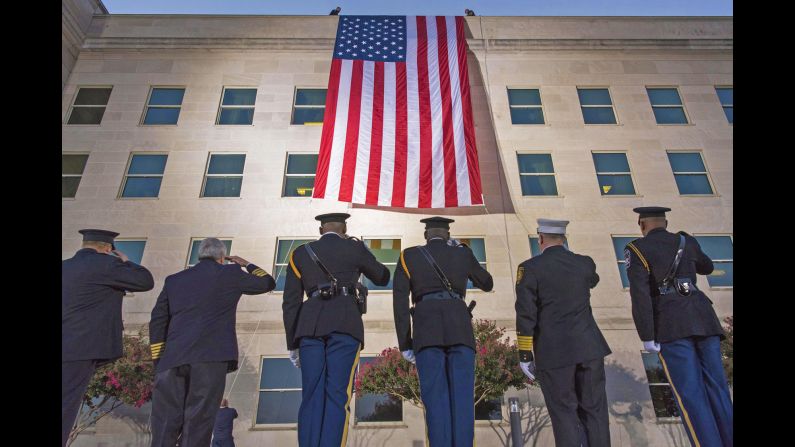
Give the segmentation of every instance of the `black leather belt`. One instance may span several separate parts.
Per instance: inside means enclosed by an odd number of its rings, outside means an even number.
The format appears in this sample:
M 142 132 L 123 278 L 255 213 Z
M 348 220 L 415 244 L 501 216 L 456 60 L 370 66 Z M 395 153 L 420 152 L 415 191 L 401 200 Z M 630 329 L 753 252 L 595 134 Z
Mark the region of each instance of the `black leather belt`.
M 419 301 L 428 300 L 445 300 L 456 299 L 465 300 L 462 296 L 456 292 L 440 291 L 436 291 L 438 292 L 433 292 L 425 294 L 421 296 Z
M 355 287 L 351 286 L 343 286 L 338 288 L 339 292 L 337 296 L 342 296 L 355 295 Z M 319 297 L 321 293 L 321 289 L 317 289 L 312 292 L 308 294 L 309 298 L 315 298 Z

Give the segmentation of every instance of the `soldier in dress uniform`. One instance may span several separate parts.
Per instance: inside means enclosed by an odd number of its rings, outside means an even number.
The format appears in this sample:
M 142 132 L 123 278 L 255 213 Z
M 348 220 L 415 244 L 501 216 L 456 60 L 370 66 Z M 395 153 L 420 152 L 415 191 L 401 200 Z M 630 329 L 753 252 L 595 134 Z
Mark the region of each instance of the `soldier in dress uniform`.
M 154 285 L 153 277 L 147 269 L 128 260 L 125 254 L 115 249 L 114 238 L 120 233 L 96 229 L 84 229 L 79 231 L 83 236 L 82 247 L 72 258 L 62 261 L 62 445 L 66 444 L 86 390 L 96 368 L 120 358 L 123 354 L 122 298 L 126 291 L 136 292 L 151 290 Z
M 210 443 L 214 423 L 224 388 L 226 374 L 238 369 L 238 350 L 235 326 L 237 306 L 242 294 L 253 295 L 265 293 L 275 288 L 275 280 L 266 271 L 238 256 L 226 256 L 226 246 L 217 238 L 206 238 L 199 244 L 199 264 L 167 277 L 152 312 L 149 327 L 152 357 L 156 365 L 151 417 L 152 447 L 175 447 L 178 437 L 180 447 L 207 447 Z M 224 265 L 224 260 L 230 260 L 232 264 Z
M 396 270 L 393 287 L 393 309 L 399 347 L 405 359 L 416 364 L 419 377 L 421 396 L 425 409 L 428 440 L 433 447 L 474 446 L 474 388 L 475 342 L 471 320 L 471 308 L 464 303 L 468 280 L 485 292 L 493 288 L 493 277 L 480 265 L 469 247 L 450 239 L 449 226 L 454 220 L 441 217 L 433 217 L 420 220 L 426 225 L 425 236 L 427 243 L 423 246 L 407 248 L 400 254 L 400 264 Z M 409 293 L 415 306 L 410 309 Z
M 599 281 L 594 261 L 589 257 L 573 253 L 564 247 L 567 220 L 538 219 L 539 245 L 542 253 L 525 261 L 518 267 L 516 289 L 517 336 L 520 353 L 520 367 L 531 381 L 538 377 L 552 424 L 556 447 L 580 447 L 585 439 L 590 447 L 610 447 L 610 439 L 605 381 L 604 359 L 611 351 L 594 319 L 590 303 L 590 291 Z
M 725 336 L 710 299 L 696 286 L 697 274 L 708 275 L 714 271 L 713 261 L 701 250 L 698 240 L 684 232 L 672 233 L 668 231 L 665 214 L 670 208 L 652 206 L 635 208 L 643 237 L 628 244 L 624 251 L 631 296 L 633 318 L 644 349 L 649 352 L 657 352 L 672 388 L 686 431 L 693 447 L 733 446 L 733 408 L 720 352 L 720 342 Z M 671 271 L 680 248 L 681 254 L 677 268 Z
M 301 369 L 302 385 L 302 400 L 298 416 L 298 439 L 300 447 L 337 446 L 346 445 L 350 412 L 350 403 L 354 373 L 358 364 L 360 350 L 364 345 L 364 331 L 361 311 L 357 303 L 357 283 L 361 273 L 381 287 L 389 282 L 390 274 L 388 268 L 379 262 L 360 240 L 347 236 L 346 219 L 351 216 L 342 212 L 315 216 L 320 222 L 320 239 L 298 247 L 290 254 L 284 290 L 283 313 L 287 345 L 293 364 Z M 309 299 L 303 301 L 305 292 Z

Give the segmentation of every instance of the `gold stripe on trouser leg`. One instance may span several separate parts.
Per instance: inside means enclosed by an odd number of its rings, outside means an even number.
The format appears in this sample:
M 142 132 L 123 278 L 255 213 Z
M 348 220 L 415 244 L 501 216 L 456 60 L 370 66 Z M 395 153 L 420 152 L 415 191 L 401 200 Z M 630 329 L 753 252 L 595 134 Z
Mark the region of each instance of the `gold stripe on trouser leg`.
M 668 371 L 666 363 L 663 357 L 661 352 L 657 352 L 660 359 L 665 373 L 669 383 L 683 413 L 687 428 L 691 435 L 696 447 L 701 447 L 691 422 L 687 411 L 684 406 L 680 396 L 676 389 L 674 384 Z
M 352 396 L 352 389 L 354 376 L 359 360 L 361 347 L 360 343 L 350 374 L 349 383 L 347 390 L 347 400 L 345 408 L 346 414 L 344 429 L 342 438 L 341 443 L 341 447 L 345 447 L 347 443 L 347 438 L 349 425 L 350 413 L 350 403 Z

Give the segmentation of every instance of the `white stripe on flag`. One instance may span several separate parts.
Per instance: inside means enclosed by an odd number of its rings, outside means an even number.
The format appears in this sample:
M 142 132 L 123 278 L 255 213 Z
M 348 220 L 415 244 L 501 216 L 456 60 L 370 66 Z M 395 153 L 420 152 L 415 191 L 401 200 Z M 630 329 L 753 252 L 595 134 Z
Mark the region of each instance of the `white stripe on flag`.
M 432 162 L 432 207 L 437 208 L 445 206 L 445 183 L 444 150 L 442 115 L 442 103 L 438 56 L 438 39 L 435 16 L 426 17 L 426 23 L 428 42 L 427 49 L 431 118 L 432 144 L 431 148 Z
M 396 109 L 396 63 L 384 63 L 384 99 L 381 172 L 379 184 L 378 206 L 391 206 L 392 200 L 394 175 L 395 155 L 395 131 Z
M 371 146 L 373 107 L 374 74 L 375 62 L 371 61 L 364 61 L 363 66 L 362 89 L 360 114 L 359 123 L 359 132 L 352 200 L 353 203 L 366 203 L 366 195 L 367 189 Z
M 407 86 L 407 172 L 406 177 L 405 208 L 416 208 L 418 204 L 420 149 L 420 122 L 418 86 L 417 51 L 417 23 L 416 16 L 407 16 L 406 21 L 407 28 L 406 64 Z
M 347 125 L 353 62 L 352 60 L 343 60 L 341 65 L 339 85 L 331 153 L 329 159 L 329 165 L 327 177 L 327 183 L 324 197 L 339 200 L 340 181 L 342 176 L 342 170 L 343 160 L 347 130 Z
M 451 85 L 453 130 L 456 164 L 456 179 L 458 202 L 458 206 L 470 206 L 472 202 L 469 180 L 469 170 L 467 162 L 463 120 L 461 91 L 459 74 L 456 23 L 456 18 L 447 16 L 446 22 L 448 45 L 448 59 Z

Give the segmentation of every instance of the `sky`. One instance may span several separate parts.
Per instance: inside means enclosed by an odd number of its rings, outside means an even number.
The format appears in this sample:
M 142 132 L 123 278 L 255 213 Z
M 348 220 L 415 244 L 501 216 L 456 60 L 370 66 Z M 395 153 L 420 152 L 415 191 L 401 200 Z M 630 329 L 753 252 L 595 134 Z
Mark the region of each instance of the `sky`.
M 338 5 L 342 8 L 341 14 L 356 15 L 463 15 L 465 8 L 473 9 L 477 15 L 494 16 L 522 15 L 531 16 L 733 16 L 733 0 L 509 0 L 398 0 L 394 1 L 374 0 L 102 0 L 111 14 L 238 14 L 261 15 L 326 15 Z

